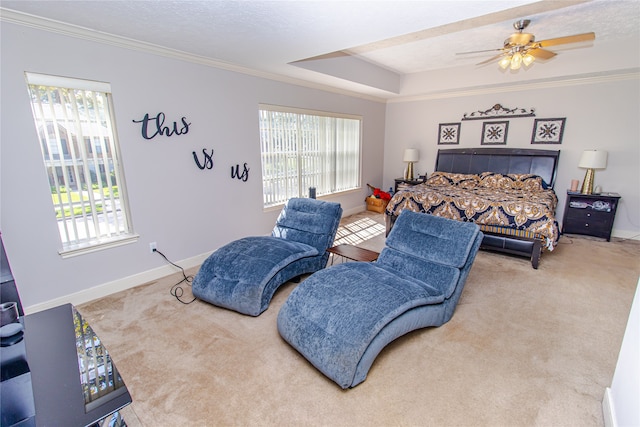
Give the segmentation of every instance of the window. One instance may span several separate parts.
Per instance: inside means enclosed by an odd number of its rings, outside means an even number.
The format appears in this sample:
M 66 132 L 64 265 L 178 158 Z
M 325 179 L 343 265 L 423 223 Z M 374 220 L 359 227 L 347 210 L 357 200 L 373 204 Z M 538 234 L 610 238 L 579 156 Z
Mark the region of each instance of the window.
M 360 184 L 360 155 L 362 118 L 355 116 L 342 115 L 265 105 L 260 105 L 259 113 L 264 207 L 281 204 L 292 197 L 306 197 L 309 187 L 315 187 L 318 196 L 359 188 Z
M 134 238 L 128 211 L 124 178 L 120 162 L 113 115 L 110 85 L 105 83 L 27 73 L 26 75 L 34 120 L 51 191 L 51 196 L 61 238 L 63 255 L 72 255 L 99 247 L 115 245 Z

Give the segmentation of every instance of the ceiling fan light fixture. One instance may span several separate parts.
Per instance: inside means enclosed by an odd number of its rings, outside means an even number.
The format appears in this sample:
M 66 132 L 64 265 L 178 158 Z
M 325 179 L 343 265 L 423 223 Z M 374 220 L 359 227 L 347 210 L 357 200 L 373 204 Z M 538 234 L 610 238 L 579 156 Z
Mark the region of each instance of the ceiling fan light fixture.
M 535 61 L 535 57 L 532 55 L 528 53 L 523 56 L 522 61 L 524 64 L 524 65 L 528 67 L 529 66 Z
M 523 58 L 520 52 L 515 52 L 512 57 L 511 59 L 510 68 L 512 70 L 517 70 L 521 67 L 523 59 Z
M 506 55 L 508 56 L 504 56 L 499 62 L 499 66 L 503 69 L 506 69 L 511 63 L 511 55 Z

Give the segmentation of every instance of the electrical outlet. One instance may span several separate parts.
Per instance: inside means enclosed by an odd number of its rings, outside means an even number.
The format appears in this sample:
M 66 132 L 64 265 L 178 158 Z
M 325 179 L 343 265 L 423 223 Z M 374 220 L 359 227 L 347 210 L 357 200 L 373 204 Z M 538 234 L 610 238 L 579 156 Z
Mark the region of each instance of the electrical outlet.
M 157 251 L 157 243 L 155 242 L 151 242 L 149 245 L 150 253 L 153 253 Z

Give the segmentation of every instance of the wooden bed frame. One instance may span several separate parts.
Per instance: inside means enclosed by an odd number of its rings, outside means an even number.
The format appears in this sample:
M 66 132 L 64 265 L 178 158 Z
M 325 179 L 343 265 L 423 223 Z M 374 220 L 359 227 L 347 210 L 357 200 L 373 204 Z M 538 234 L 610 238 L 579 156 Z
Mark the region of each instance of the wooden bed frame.
M 461 148 L 459 149 L 439 149 L 437 157 L 435 171 L 470 174 L 480 174 L 488 171 L 506 174 L 516 174 L 531 173 L 541 176 L 548 187 L 553 188 L 555 181 L 560 150 L 552 150 L 491 148 Z M 512 236 L 508 236 L 497 233 L 484 232 L 484 237 L 481 248 L 506 253 L 529 257 L 533 268 L 537 270 L 542 249 L 542 241 L 538 239 L 530 239 Z M 385 213 L 386 230 L 387 236 L 397 216 Z

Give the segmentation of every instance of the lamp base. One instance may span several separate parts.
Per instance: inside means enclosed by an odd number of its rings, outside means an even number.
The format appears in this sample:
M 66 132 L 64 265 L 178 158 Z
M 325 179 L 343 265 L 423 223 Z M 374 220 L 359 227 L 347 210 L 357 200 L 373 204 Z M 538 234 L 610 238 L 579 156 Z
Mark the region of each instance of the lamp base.
M 582 195 L 583 194 L 587 194 L 589 195 L 593 193 L 593 188 L 595 172 L 594 169 L 587 169 L 581 190 Z
M 407 180 L 414 180 L 413 167 L 413 162 L 408 162 L 407 168 L 405 176 L 406 181 Z

